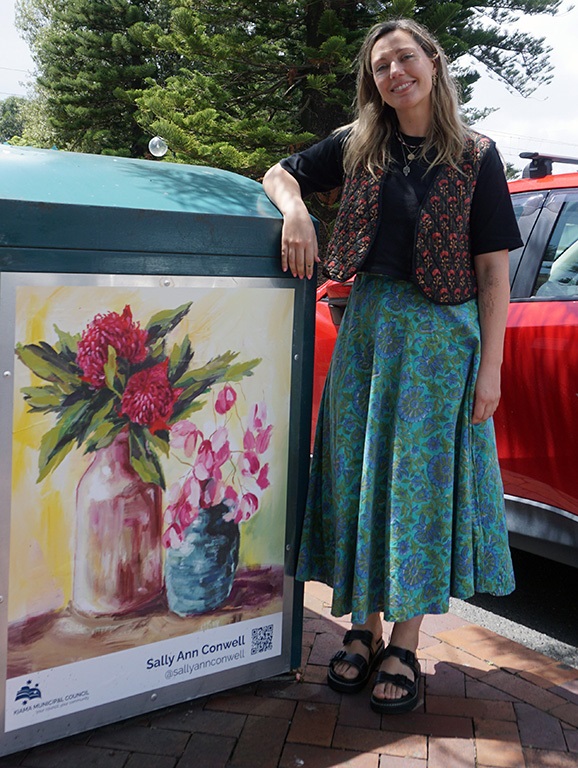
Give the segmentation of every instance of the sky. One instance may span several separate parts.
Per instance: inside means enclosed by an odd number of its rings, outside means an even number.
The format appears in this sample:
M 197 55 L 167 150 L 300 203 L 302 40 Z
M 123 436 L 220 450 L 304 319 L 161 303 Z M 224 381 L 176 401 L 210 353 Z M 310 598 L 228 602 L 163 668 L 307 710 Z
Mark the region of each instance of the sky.
M 474 98 L 469 104 L 479 108 L 488 107 L 497 108 L 494 113 L 473 127 L 494 139 L 506 161 L 520 169 L 528 162 L 519 158 L 519 153 L 526 151 L 553 153 L 560 156 L 578 157 L 578 105 L 576 85 L 578 70 L 578 5 L 570 10 L 563 10 L 554 17 L 544 16 L 536 18 L 524 17 L 520 20 L 519 29 L 544 38 L 552 49 L 550 60 L 554 66 L 553 79 L 549 85 L 538 88 L 531 96 L 526 98 L 511 92 L 494 77 L 484 74 L 474 87 Z M 20 37 L 14 25 L 14 0 L 0 0 L 0 99 L 13 95 L 26 95 L 26 82 L 31 81 L 34 68 L 27 45 Z M 555 163 L 554 172 L 567 172 L 574 167 Z M 563 9 L 569 8 L 569 3 L 564 0 Z

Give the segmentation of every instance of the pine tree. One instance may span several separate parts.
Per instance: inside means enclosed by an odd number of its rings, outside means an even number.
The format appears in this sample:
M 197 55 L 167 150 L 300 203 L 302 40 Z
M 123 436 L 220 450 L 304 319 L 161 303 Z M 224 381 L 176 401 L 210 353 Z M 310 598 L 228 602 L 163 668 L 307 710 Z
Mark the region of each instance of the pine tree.
M 400 0 L 386 2 L 347 0 L 241 0 L 175 0 L 169 34 L 152 24 L 143 33 L 151 46 L 179 56 L 188 65 L 161 85 L 151 81 L 138 99 L 137 121 L 151 133 L 159 133 L 167 140 L 177 160 L 220 166 L 258 177 L 271 162 L 295 148 L 322 137 L 351 119 L 355 87 L 353 62 L 367 29 L 375 22 L 398 16 L 413 16 L 438 36 L 460 79 L 466 101 L 482 67 L 490 70 L 511 88 L 525 95 L 551 77 L 545 42 L 506 27 L 522 13 L 555 13 L 561 0 L 485 0 L 477 4 L 467 0 L 451 2 Z
M 160 15 L 168 20 L 168 3 L 163 0 L 23 0 L 20 4 L 20 26 L 29 41 L 38 70 L 37 89 L 55 141 L 59 147 L 81 151 L 121 155 L 143 156 L 149 137 L 135 121 L 134 91 L 141 91 L 147 78 L 154 77 L 161 83 L 162 68 L 170 58 L 170 54 L 159 56 L 141 42 L 140 28 L 154 18 L 156 24 Z

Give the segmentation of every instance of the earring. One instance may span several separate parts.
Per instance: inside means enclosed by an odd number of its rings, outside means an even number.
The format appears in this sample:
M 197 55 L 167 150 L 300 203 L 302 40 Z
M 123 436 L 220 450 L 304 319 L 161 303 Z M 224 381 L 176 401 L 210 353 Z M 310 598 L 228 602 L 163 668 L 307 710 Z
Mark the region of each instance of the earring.
M 432 83 L 434 87 L 437 86 L 438 80 L 438 74 L 436 70 L 434 70 L 432 74 Z

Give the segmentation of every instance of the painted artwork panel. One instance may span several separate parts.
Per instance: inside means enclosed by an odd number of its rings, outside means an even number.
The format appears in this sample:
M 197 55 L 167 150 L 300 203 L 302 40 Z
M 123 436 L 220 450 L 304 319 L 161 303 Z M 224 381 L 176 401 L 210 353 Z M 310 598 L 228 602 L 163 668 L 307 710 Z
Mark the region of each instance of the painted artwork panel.
M 5 731 L 104 703 L 112 694 L 98 688 L 98 659 L 107 655 L 107 675 L 119 680 L 125 696 L 281 654 L 294 292 L 259 279 L 118 277 L 95 285 L 90 277 L 52 275 L 23 281 L 15 287 L 12 447 L 6 718 Z

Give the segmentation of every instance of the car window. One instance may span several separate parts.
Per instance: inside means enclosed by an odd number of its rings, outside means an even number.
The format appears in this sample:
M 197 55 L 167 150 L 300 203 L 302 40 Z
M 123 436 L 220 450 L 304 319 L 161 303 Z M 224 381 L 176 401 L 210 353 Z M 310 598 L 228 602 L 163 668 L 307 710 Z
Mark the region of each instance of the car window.
M 512 282 L 518 268 L 524 249 L 543 204 L 546 197 L 547 192 L 529 192 L 513 194 L 511 198 L 521 237 L 523 241 L 524 245 L 517 249 L 512 250 L 509 255 L 510 261 L 510 282 Z
M 548 298 L 578 298 L 578 192 L 572 191 L 560 191 L 555 194 L 557 202 L 561 203 L 555 226 L 545 250 L 532 295 Z

